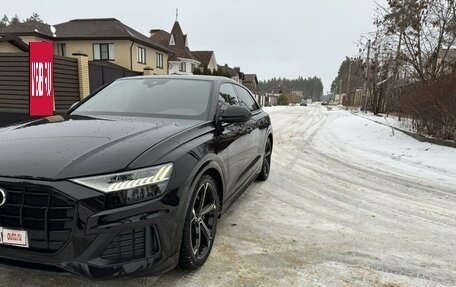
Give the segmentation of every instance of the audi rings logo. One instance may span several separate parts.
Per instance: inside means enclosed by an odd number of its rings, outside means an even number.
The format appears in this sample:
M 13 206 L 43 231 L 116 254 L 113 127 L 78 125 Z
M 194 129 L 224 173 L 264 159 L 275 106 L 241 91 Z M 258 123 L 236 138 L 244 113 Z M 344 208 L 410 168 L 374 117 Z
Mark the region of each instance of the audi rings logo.
M 4 190 L 0 188 L 0 206 L 3 206 L 5 204 L 7 196 L 6 191 L 4 191 Z

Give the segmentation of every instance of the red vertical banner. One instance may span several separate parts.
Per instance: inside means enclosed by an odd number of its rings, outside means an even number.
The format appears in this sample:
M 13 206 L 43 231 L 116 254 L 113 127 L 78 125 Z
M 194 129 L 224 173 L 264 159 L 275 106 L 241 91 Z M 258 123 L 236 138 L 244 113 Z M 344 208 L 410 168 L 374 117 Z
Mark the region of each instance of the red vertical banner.
M 30 106 L 29 110 L 31 116 L 48 116 L 53 115 L 54 109 L 54 97 L 53 76 L 54 64 L 53 42 L 30 42 L 30 52 L 29 60 L 30 66 L 29 70 L 30 86 Z

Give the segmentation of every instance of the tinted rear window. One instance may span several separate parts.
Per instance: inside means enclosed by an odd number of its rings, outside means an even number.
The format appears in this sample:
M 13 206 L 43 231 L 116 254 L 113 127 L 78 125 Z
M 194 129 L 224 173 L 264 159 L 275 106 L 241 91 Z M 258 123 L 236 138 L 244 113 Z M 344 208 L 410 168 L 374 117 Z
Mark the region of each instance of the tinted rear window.
M 137 79 L 128 79 L 115 81 L 76 109 L 72 114 L 93 115 L 99 114 L 108 115 L 145 116 L 177 118 L 199 119 L 203 120 L 206 119 L 210 104 L 211 88 L 211 82 L 202 80 L 170 79 L 139 78 Z

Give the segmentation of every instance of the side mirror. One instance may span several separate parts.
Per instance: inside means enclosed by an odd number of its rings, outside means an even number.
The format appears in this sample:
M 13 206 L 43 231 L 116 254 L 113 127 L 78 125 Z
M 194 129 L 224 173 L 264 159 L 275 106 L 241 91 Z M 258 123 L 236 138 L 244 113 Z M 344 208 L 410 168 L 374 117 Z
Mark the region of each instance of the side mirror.
M 252 117 L 252 113 L 251 112 L 247 107 L 243 106 L 236 106 L 232 105 L 234 106 L 228 106 L 222 113 L 222 121 L 228 123 L 239 123 L 246 122 Z

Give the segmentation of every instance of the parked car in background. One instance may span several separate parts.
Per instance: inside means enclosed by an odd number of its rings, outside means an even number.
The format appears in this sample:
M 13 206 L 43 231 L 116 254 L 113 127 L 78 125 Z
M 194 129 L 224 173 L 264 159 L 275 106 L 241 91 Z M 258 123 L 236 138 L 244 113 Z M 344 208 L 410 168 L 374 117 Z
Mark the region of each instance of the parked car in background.
M 145 270 L 161 272 L 174 268 L 178 263 L 182 268 L 193 269 L 204 264 L 210 254 L 214 241 L 218 219 L 254 179 L 265 180 L 269 177 L 273 139 L 270 119 L 245 87 L 227 78 L 199 76 L 151 76 L 119 79 L 72 107 L 66 114 L 49 117 L 22 124 L 0 128 L 0 228 L 2 232 L 0 244 L 0 258 L 57 266 L 71 272 L 97 278 L 123 275 Z

